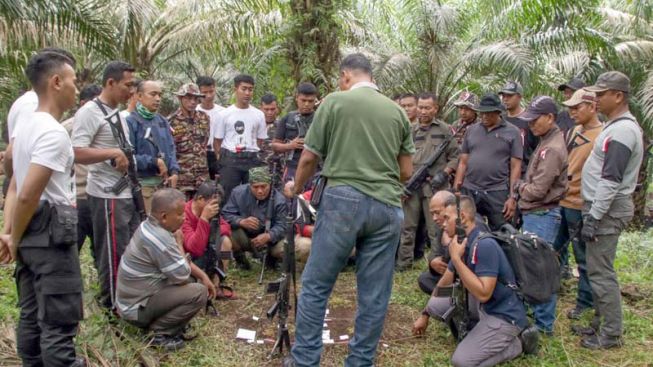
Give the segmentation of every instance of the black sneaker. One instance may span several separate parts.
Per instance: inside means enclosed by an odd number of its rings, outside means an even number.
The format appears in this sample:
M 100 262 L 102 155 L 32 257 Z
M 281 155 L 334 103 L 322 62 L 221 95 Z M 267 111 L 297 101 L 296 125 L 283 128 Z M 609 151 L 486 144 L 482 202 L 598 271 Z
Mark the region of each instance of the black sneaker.
M 604 335 L 594 335 L 584 338 L 581 342 L 581 346 L 585 348 L 596 350 L 600 349 L 604 349 L 617 348 L 623 346 L 621 337 L 616 337 Z
M 539 348 L 539 332 L 536 326 L 531 325 L 522 331 L 519 337 L 522 344 L 522 351 L 524 354 L 528 354 L 537 355 Z
M 582 316 L 582 314 L 588 309 L 586 308 L 582 308 L 577 306 L 575 308 L 568 310 L 566 315 L 568 319 L 575 320 L 579 320 Z
M 572 325 L 571 330 L 574 335 L 581 336 L 591 336 L 596 334 L 596 330 L 593 326 Z
M 196 338 L 197 338 L 198 335 L 194 330 L 190 324 L 187 324 L 182 330 L 181 334 L 179 336 L 182 340 L 186 341 L 190 341 Z
M 179 336 L 159 335 L 155 335 L 152 339 L 150 343 L 151 346 L 165 350 L 167 352 L 171 352 L 179 350 L 184 347 L 185 343 Z

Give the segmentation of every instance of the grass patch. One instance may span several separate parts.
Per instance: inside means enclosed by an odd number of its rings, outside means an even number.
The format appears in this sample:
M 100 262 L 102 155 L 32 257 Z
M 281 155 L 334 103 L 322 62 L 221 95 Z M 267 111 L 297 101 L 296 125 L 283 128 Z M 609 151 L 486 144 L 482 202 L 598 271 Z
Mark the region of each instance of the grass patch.
M 262 286 L 257 285 L 257 266 L 252 272 L 231 271 L 229 282 L 236 290 L 239 300 L 215 302 L 220 314 L 217 318 L 201 315 L 192 322 L 199 337 L 177 353 L 167 354 L 147 347 L 145 335 L 135 328 L 121 322 L 111 326 L 92 300 L 97 293 L 97 277 L 88 248 L 86 245 L 81 254 L 85 291 L 85 319 L 81 324 L 76 342 L 79 355 L 85 356 L 93 366 L 280 366 L 280 359 L 267 359 L 276 333 L 276 320 L 270 321 L 265 318 L 265 311 L 274 301 L 273 296 L 263 294 Z M 616 261 L 624 296 L 625 348 L 601 352 L 592 352 L 579 347 L 579 338 L 569 334 L 570 323 L 564 315 L 567 309 L 573 307 L 576 289 L 576 280 L 567 281 L 561 292 L 554 338 L 544 338 L 539 356 L 521 357 L 506 366 L 651 366 L 650 350 L 653 346 L 653 304 L 650 300 L 653 293 L 653 232 L 643 233 L 626 233 L 622 235 Z M 413 270 L 396 274 L 390 309 L 378 353 L 377 366 L 447 366 L 455 345 L 448 331 L 434 319 L 430 324 L 426 337 L 417 339 L 411 337 L 412 322 L 419 314 L 428 298 L 417 288 L 416 279 L 426 264 L 420 260 Z M 16 365 L 21 362 L 16 358 L 13 331 L 18 314 L 12 267 L 0 267 L 0 365 Z M 333 338 L 346 334 L 352 336 L 355 307 L 355 275 L 351 269 L 340 276 L 329 305 L 331 321 L 327 322 Z M 341 366 L 347 353 L 347 344 L 325 345 L 321 366 Z M 257 330 L 257 338 L 265 341 L 264 345 L 250 344 L 235 340 L 236 330 L 240 327 Z M 278 276 L 269 270 L 265 275 L 268 282 Z M 289 326 L 294 334 L 292 317 Z M 252 316 L 260 317 L 260 321 L 253 321 Z M 591 315 L 585 314 L 586 322 Z

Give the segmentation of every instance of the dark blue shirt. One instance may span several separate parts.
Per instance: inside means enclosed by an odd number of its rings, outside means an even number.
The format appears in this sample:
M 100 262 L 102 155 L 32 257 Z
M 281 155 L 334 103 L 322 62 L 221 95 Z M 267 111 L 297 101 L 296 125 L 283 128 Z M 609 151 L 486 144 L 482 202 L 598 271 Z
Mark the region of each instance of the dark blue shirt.
M 507 258 L 497 242 L 494 239 L 488 238 L 477 239 L 481 231 L 478 226 L 468 234 L 468 244 L 470 244 L 466 250 L 466 264 L 474 274 L 479 277 L 497 277 L 497 283 L 490 299 L 486 302 L 481 304 L 482 309 L 488 314 L 505 320 L 521 328 L 525 328 L 528 324 L 525 307 L 514 291 L 503 284 L 515 284 L 515 276 Z M 454 270 L 453 263 L 449 263 L 449 270 Z
M 157 159 L 161 157 L 165 163 L 170 175 L 179 173 L 179 167 L 176 156 L 176 150 L 169 123 L 164 117 L 157 113 L 152 120 L 147 120 L 143 118 L 134 110 L 126 119 L 129 126 L 129 139 L 134 149 L 138 175 L 141 177 L 150 177 L 158 175 Z M 149 126 L 150 130 L 150 138 L 145 140 L 145 134 Z

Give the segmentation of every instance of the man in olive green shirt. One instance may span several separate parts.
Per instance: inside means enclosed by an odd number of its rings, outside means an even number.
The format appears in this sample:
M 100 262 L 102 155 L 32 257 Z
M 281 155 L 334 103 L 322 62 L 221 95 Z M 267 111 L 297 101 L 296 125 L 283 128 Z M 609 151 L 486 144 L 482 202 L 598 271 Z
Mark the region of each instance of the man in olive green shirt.
M 358 298 L 358 306 L 354 335 L 349 344 L 350 352 L 344 366 L 372 366 L 384 322 L 392 287 L 394 260 L 398 244 L 403 214 L 401 207 L 402 182 L 408 179 L 412 173 L 411 157 L 415 150 L 410 133 L 409 121 L 401 108 L 380 93 L 372 82 L 370 62 L 361 54 L 353 54 L 346 57 L 340 65 L 340 92 L 328 95 L 317 111 L 307 135 L 294 182 L 289 183 L 287 189 L 294 195 L 301 193 L 304 185 L 314 172 L 320 159 L 324 160 L 322 175 L 328 180 L 318 212 L 311 253 L 302 276 L 302 289 L 297 308 L 295 344 L 292 350 L 292 356 L 284 361 L 284 366 L 319 366 L 322 347 L 321 337 L 327 301 L 339 273 L 355 245 Z

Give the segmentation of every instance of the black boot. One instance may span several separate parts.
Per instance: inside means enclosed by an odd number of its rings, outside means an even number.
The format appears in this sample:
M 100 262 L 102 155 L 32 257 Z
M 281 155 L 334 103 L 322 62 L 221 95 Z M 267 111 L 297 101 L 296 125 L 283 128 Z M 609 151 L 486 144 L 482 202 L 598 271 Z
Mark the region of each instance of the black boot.
M 151 346 L 163 349 L 167 352 L 171 352 L 179 350 L 184 347 L 185 343 L 179 336 L 161 335 L 155 335 L 152 339 L 150 343 Z
M 596 350 L 600 349 L 604 349 L 617 348 L 623 346 L 622 342 L 621 337 L 616 336 L 610 336 L 599 334 L 595 335 L 584 338 L 581 342 L 581 346 L 585 348 Z

